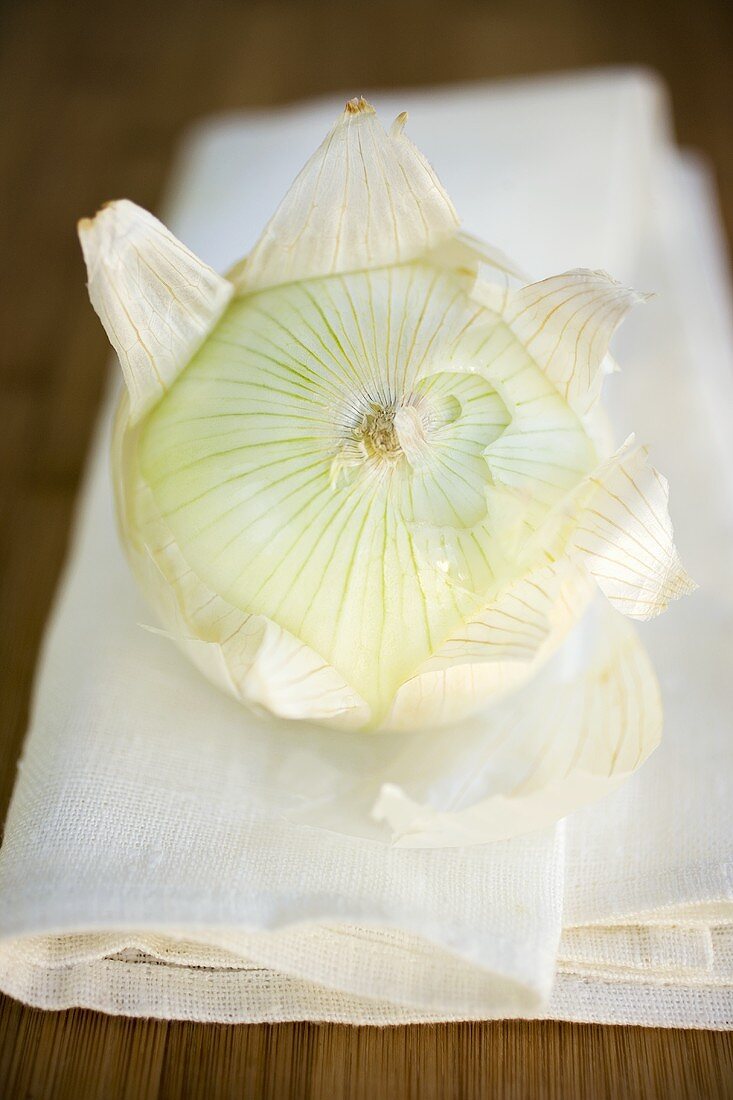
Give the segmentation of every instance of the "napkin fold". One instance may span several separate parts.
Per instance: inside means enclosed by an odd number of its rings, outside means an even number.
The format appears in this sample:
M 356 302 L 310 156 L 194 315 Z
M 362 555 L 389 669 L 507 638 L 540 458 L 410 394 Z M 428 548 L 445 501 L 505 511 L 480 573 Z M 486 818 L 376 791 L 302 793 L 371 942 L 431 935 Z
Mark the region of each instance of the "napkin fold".
M 51 1009 L 79 1005 L 116 1013 L 220 1021 L 330 1020 L 374 1024 L 522 1016 L 692 1027 L 733 1027 L 733 839 L 730 657 L 733 621 L 733 430 L 733 341 L 720 232 L 705 171 L 670 145 L 663 94 L 653 78 L 633 71 L 375 98 L 386 114 L 411 107 L 411 134 L 436 166 L 469 229 L 498 244 L 537 276 L 578 265 L 601 266 L 659 297 L 620 334 L 624 375 L 608 384 L 617 434 L 635 428 L 669 478 L 679 546 L 702 590 L 643 631 L 662 684 L 666 710 L 665 741 L 646 766 L 615 794 L 543 831 L 485 846 L 417 851 L 298 823 L 252 768 L 241 709 L 193 672 L 168 640 L 139 627 L 151 620 L 125 565 L 115 529 L 107 462 L 109 407 L 103 414 L 80 506 L 75 540 L 41 658 L 30 727 L 0 855 L 0 989 L 29 1003 Z M 270 211 L 270 195 L 281 193 L 339 108 L 333 101 L 206 124 L 194 134 L 183 153 L 166 219 L 177 234 L 213 266 L 224 269 L 248 248 Z M 280 767 L 297 777 L 297 750 Z

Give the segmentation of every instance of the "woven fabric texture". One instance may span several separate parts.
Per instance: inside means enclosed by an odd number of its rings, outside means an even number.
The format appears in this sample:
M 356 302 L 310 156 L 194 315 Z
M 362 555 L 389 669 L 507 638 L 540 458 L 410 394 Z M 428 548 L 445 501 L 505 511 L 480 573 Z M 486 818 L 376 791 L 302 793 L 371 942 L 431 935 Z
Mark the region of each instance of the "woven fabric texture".
M 266 798 L 248 762 L 241 709 L 194 673 L 167 639 L 140 627 L 151 620 L 129 574 L 115 531 L 107 456 L 110 408 L 102 418 L 80 506 L 75 541 L 42 654 L 29 732 L 0 857 L 0 989 L 28 1003 L 51 1009 L 79 1005 L 123 1014 L 219 1021 L 333 1020 L 359 1024 L 523 1017 L 714 1028 L 733 1027 L 733 795 L 732 682 L 733 362 L 728 286 L 713 198 L 703 168 L 675 152 L 667 137 L 662 94 L 650 79 L 630 72 L 485 88 L 379 98 L 382 109 L 412 107 L 411 133 L 438 169 L 469 229 L 497 242 L 537 275 L 588 263 L 660 295 L 627 325 L 616 348 L 625 373 L 610 383 L 609 403 L 619 437 L 634 427 L 672 484 L 672 509 L 683 557 L 702 589 L 643 631 L 661 679 L 666 711 L 664 745 L 624 788 L 547 831 L 492 845 L 414 852 L 299 824 Z M 171 227 L 208 261 L 222 270 L 253 241 L 275 194 L 281 193 L 338 108 L 331 103 L 219 122 L 199 131 L 186 146 L 167 210 Z

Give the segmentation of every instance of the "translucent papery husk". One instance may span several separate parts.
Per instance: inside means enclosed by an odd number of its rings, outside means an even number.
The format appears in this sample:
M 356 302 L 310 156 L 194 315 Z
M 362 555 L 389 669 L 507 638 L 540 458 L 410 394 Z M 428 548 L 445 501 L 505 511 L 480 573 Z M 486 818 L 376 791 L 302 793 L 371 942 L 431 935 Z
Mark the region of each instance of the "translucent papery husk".
M 575 270 L 532 284 L 504 255 L 461 232 L 452 205 L 428 163 L 404 135 L 404 116 L 385 134 L 368 103 L 354 99 L 300 174 L 250 254 L 223 279 L 190 253 L 155 218 L 130 203 L 113 204 L 80 226 L 92 300 L 119 355 L 128 390 L 117 412 L 113 458 L 119 519 L 131 566 L 159 619 L 159 627 L 212 682 L 242 703 L 242 732 L 265 798 L 304 822 L 417 847 L 481 843 L 540 828 L 615 787 L 646 758 L 660 738 L 661 712 L 655 676 L 633 630 L 620 615 L 648 619 L 693 588 L 674 549 L 665 482 L 631 440 L 614 454 L 598 403 L 611 336 L 628 309 L 642 298 L 599 271 Z
M 363 824 L 367 814 L 388 827 L 395 846 L 420 848 L 461 846 L 505 839 L 548 826 L 568 813 L 610 793 L 639 767 L 660 742 L 662 717 L 659 689 L 651 664 L 632 626 L 603 602 L 596 599 L 560 649 L 530 681 L 450 731 L 422 731 L 378 740 L 366 774 L 362 760 L 351 770 L 346 751 L 331 758 L 331 766 L 339 769 L 340 784 L 357 771 L 357 779 L 347 793 L 332 794 L 302 808 L 293 816 L 310 824 L 369 836 Z

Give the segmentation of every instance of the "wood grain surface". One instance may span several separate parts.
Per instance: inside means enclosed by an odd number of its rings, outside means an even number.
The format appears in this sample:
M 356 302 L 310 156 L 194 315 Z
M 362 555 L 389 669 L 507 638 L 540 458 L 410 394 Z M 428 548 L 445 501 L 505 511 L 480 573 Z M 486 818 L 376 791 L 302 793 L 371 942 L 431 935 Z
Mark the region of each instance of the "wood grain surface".
M 639 63 L 659 69 L 671 88 L 679 139 L 706 152 L 716 168 L 726 225 L 733 230 L 733 154 L 732 97 L 733 6 L 723 0 L 614 0 L 501 0 L 492 4 L 459 0 L 235 3 L 228 0 L 96 3 L 26 0 L 0 8 L 0 189 L 2 280 L 0 299 L 0 571 L 0 803 L 7 806 L 24 731 L 37 650 L 65 551 L 76 489 L 102 388 L 107 354 L 105 337 L 87 302 L 74 222 L 109 198 L 124 196 L 156 208 L 179 136 L 191 121 L 210 112 L 278 103 L 321 92 L 496 77 L 604 64 Z M 328 1025 L 220 1026 L 113 1018 L 81 1010 L 44 1014 L 7 999 L 0 1002 L 0 1098 L 116 1100 L 240 1097 L 285 1098 L 534 1098 L 733 1097 L 733 1050 L 726 1034 L 561 1024 L 513 1022 L 378 1029 Z

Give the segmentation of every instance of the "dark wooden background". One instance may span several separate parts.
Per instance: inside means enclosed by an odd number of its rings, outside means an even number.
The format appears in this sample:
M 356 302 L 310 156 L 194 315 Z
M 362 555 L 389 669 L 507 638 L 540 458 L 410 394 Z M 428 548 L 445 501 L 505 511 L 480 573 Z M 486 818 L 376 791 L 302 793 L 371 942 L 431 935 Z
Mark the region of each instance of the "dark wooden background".
M 280 103 L 321 92 L 485 78 L 617 63 L 647 64 L 662 73 L 671 88 L 679 139 L 706 152 L 716 169 L 727 230 L 733 231 L 733 4 L 724 0 L 473 0 L 352 0 L 255 3 L 120 0 L 116 3 L 29 0 L 0 6 L 0 271 L 0 515 L 0 804 L 7 806 L 25 725 L 36 652 L 65 551 L 75 493 L 102 387 L 107 354 L 105 337 L 87 302 L 74 222 L 109 198 L 125 196 L 154 209 L 160 198 L 178 138 L 190 120 L 223 109 Z M 374 1029 L 325 1025 L 225 1026 L 129 1020 L 82 1011 L 43 1013 L 0 1000 L 0 1098 L 118 1100 L 238 1097 L 289 1098 L 556 1098 L 733 1097 L 733 1052 L 726 1034 L 544 1023 L 501 1023 Z

